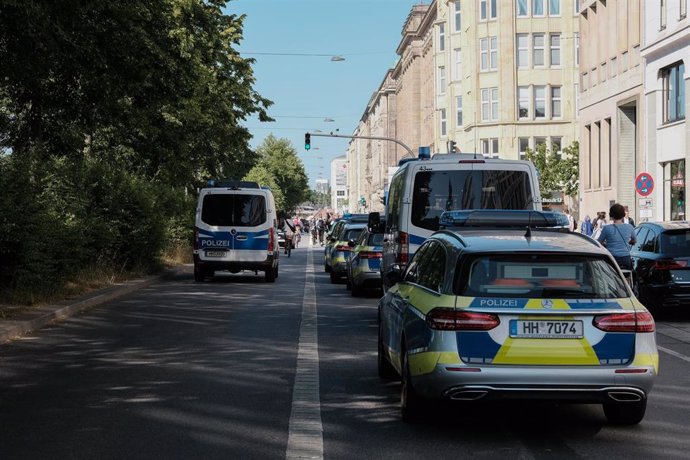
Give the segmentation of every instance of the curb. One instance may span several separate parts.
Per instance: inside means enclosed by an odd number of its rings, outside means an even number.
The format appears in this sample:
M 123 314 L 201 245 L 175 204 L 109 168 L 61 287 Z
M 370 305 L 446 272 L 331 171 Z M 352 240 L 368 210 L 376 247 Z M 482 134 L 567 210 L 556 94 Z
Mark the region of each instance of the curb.
M 66 319 L 88 309 L 116 299 L 140 289 L 145 288 L 159 281 L 173 276 L 182 272 L 184 265 L 170 269 L 166 269 L 162 273 L 145 278 L 126 281 L 94 292 L 81 299 L 68 304 L 57 304 L 40 307 L 38 310 L 27 314 L 32 318 L 26 319 L 9 320 L 0 323 L 0 345 L 35 331 L 55 322 Z

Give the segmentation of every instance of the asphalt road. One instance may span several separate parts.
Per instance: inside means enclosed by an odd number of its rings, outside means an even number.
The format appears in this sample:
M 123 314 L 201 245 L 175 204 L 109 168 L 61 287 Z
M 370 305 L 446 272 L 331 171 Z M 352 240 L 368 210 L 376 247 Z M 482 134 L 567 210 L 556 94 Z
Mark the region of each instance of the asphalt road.
M 281 259 L 279 278 L 275 284 L 264 283 L 262 275 L 222 275 L 207 283 L 194 283 L 190 271 L 172 280 L 159 283 L 13 342 L 0 347 L 0 455 L 1 459 L 218 458 L 243 459 L 286 458 L 288 447 L 310 442 L 326 458 L 419 459 L 464 458 L 689 458 L 690 446 L 690 315 L 669 315 L 658 321 L 661 373 L 651 396 L 646 418 L 639 426 L 623 428 L 608 425 L 599 406 L 520 402 L 438 407 L 434 417 L 422 424 L 408 425 L 400 422 L 398 409 L 399 383 L 379 381 L 376 370 L 376 296 L 353 299 L 343 284 L 332 284 L 323 269 L 321 250 L 301 247 Z M 318 372 L 310 381 L 309 366 Z

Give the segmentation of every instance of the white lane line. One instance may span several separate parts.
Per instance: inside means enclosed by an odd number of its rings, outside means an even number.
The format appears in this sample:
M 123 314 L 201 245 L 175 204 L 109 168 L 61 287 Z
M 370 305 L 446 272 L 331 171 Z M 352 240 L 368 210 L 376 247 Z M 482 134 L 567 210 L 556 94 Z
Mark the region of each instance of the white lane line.
M 317 323 L 317 314 L 315 290 L 315 280 L 313 262 L 313 250 L 309 249 L 307 257 L 306 278 L 304 290 L 296 373 L 294 386 L 286 455 L 286 459 L 323 459 L 323 433 L 321 417 L 319 381 L 319 365 Z
M 684 355 L 673 350 L 657 345 L 657 348 L 661 351 L 678 358 L 687 362 L 690 362 L 690 357 Z

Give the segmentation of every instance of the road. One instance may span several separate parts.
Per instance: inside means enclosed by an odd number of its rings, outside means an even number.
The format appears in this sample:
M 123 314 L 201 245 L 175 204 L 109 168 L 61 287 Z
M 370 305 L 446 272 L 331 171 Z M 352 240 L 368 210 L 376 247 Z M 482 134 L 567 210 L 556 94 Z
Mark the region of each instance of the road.
M 398 418 L 399 383 L 379 381 L 376 370 L 376 296 L 353 299 L 342 284 L 332 285 L 323 268 L 321 249 L 300 248 L 280 261 L 280 276 L 275 284 L 264 283 L 263 276 L 226 274 L 204 284 L 194 283 L 190 271 L 173 280 L 162 282 L 0 347 L 0 459 L 104 459 L 171 458 L 275 459 L 312 456 L 334 459 L 369 458 L 441 459 L 448 458 L 688 458 L 690 447 L 690 314 L 658 321 L 661 373 L 651 396 L 645 420 L 636 428 L 608 426 L 600 406 L 524 402 L 464 405 L 438 409 L 437 415 L 423 424 L 405 425 Z

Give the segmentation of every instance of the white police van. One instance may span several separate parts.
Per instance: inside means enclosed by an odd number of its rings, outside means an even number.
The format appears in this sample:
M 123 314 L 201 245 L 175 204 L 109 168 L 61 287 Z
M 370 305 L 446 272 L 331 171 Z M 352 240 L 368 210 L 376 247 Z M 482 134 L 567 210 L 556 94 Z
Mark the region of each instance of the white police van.
M 194 243 L 194 279 L 199 282 L 213 275 L 216 270 L 226 270 L 235 273 L 245 270 L 264 271 L 266 282 L 274 282 L 278 275 L 279 254 L 276 228 L 277 222 L 277 214 L 273 195 L 269 189 L 260 187 L 256 182 L 234 181 L 209 181 L 209 186 L 200 190 L 196 211 Z
M 387 275 L 394 265 L 403 270 L 420 245 L 439 228 L 439 219 L 445 211 L 477 209 L 542 210 L 537 171 L 532 163 L 528 161 L 485 158 L 482 154 L 436 154 L 432 158 L 404 159 L 400 161 L 398 170 L 391 179 L 386 204 L 385 230 L 381 274 L 385 289 L 389 287 L 386 283 Z

